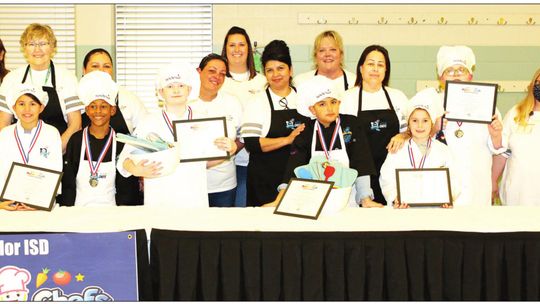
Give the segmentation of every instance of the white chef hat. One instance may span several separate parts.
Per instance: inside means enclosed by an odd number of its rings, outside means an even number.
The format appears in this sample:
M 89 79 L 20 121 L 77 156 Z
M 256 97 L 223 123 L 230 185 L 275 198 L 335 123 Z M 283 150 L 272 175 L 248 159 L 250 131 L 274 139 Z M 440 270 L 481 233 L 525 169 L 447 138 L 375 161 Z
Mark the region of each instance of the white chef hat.
M 84 75 L 81 79 L 79 83 L 78 90 L 78 94 L 79 98 L 86 107 L 91 103 L 96 100 L 101 99 L 113 106 L 117 105 L 116 104 L 116 99 L 118 92 L 118 85 L 114 82 L 109 74 L 101 71 L 96 70 L 91 72 Z
M 324 99 L 328 97 L 335 98 L 339 98 L 339 93 L 335 92 L 333 82 L 328 78 L 324 76 L 320 75 L 315 75 L 315 76 L 306 81 L 301 83 L 297 88 L 297 111 L 302 115 L 314 119 L 316 115 L 313 115 L 309 109 L 309 107 Z
M 29 291 L 26 286 L 30 282 L 31 276 L 27 270 L 19 268 L 15 266 L 6 266 L 0 269 L 0 295 L 10 292 L 27 292 Z
M 6 95 L 6 104 L 11 108 L 15 103 L 21 95 L 29 94 L 34 96 L 42 105 L 46 106 L 48 101 L 48 95 L 40 88 L 35 87 L 29 84 L 23 83 L 18 84 L 8 91 Z
M 423 109 L 427 111 L 432 121 L 435 122 L 436 118 L 435 104 L 436 104 L 439 97 L 437 93 L 436 93 L 434 89 L 430 88 L 430 90 L 423 90 L 419 92 L 413 97 L 409 100 L 409 106 L 407 112 L 407 120 L 409 119 L 411 114 L 417 109 Z
M 156 89 L 158 92 L 158 98 L 163 101 L 163 97 L 159 94 L 159 90 L 172 83 L 182 83 L 191 87 L 191 91 L 189 96 L 189 100 L 197 98 L 199 94 L 200 84 L 200 78 L 194 65 L 186 62 L 174 62 L 166 65 L 160 68 L 157 75 L 156 80 Z
M 475 56 L 471 48 L 464 46 L 441 46 L 437 54 L 437 65 L 438 75 L 441 76 L 446 69 L 454 65 L 458 65 L 465 66 L 472 75 L 473 69 L 476 63 Z

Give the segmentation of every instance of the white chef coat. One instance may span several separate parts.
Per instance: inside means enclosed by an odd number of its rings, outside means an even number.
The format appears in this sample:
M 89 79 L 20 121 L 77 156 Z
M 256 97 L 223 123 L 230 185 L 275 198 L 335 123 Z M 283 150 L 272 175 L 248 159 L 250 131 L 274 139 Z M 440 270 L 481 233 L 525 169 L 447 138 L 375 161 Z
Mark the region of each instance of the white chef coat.
M 540 159 L 537 152 L 540 151 L 540 112 L 536 111 L 529 118 L 527 126 L 520 126 L 513 120 L 517 114 L 516 105 L 505 116 L 503 124 L 503 137 L 508 144 L 511 154 L 507 160 L 500 186 L 500 197 L 504 205 L 535 206 L 540 206 L 540 188 L 537 181 L 540 176 Z
M 60 134 L 56 128 L 43 122 L 41 130 L 33 148 L 30 152 L 28 165 L 35 166 L 57 171 L 62 171 L 63 166 L 62 153 L 62 146 Z M 16 127 L 24 150 L 28 153 L 30 144 L 36 132 L 37 127 L 32 129 L 30 133 L 25 133 L 19 122 L 3 128 L 0 132 L 0 160 L 0 186 L 2 190 L 10 169 L 13 162 L 24 163 L 17 144 L 14 133 Z M 61 187 L 59 187 L 58 195 L 61 191 Z
M 395 169 L 407 169 L 414 168 L 409 157 L 409 147 L 411 147 L 414 157 L 416 166 L 418 167 L 422 156 L 420 149 L 414 140 L 409 140 L 396 154 L 388 153 L 386 159 L 381 168 L 380 176 L 379 180 L 382 192 L 386 200 L 390 205 L 397 197 L 397 189 Z M 427 156 L 425 160 L 423 168 L 440 168 L 442 167 L 449 168 L 450 174 L 450 179 L 452 195 L 454 200 L 459 197 L 461 188 L 459 172 L 456 169 L 450 149 L 442 143 L 433 139 Z
M 400 126 L 400 132 L 407 130 L 407 116 L 409 105 L 408 97 L 400 90 L 388 87 L 384 87 L 387 91 L 397 116 Z M 389 109 L 388 101 L 382 88 L 373 93 L 364 91 L 362 93 L 362 111 L 381 110 Z M 355 86 L 344 93 L 340 105 L 340 114 L 347 114 L 357 116 L 358 112 L 358 107 L 359 87 Z
M 471 123 L 465 122 L 460 125 L 455 121 L 448 121 L 444 132 L 448 146 L 451 151 L 455 165 L 461 179 L 461 194 L 453 204 L 458 205 L 491 206 L 491 193 L 492 185 L 491 180 L 492 156 L 503 152 L 507 149 L 503 147 L 495 150 L 486 124 Z M 433 106 L 432 110 L 437 118 L 444 114 L 444 93 L 438 93 L 432 87 L 418 93 L 429 94 Z M 461 138 L 456 137 L 455 133 L 458 129 L 462 130 L 464 134 Z M 501 117 L 500 113 L 497 109 L 496 114 Z
M 226 117 L 227 131 L 227 137 L 235 140 L 240 130 L 242 115 L 242 108 L 237 98 L 232 95 L 219 91 L 215 99 L 209 102 L 198 99 L 189 104 L 193 111 L 193 116 L 199 118 Z M 236 167 L 234 161 L 234 155 L 231 158 L 207 170 L 207 178 L 208 193 L 216 193 L 230 190 L 235 188 L 237 184 L 236 179 Z
M 209 207 L 206 180 L 206 161 L 194 162 L 180 163 L 174 172 L 168 175 L 155 178 L 144 178 L 144 204 L 151 206 L 174 206 L 190 208 L 196 208 Z M 162 112 L 158 112 L 149 114 L 142 119 L 134 133 L 134 135 L 140 138 L 145 138 L 149 133 L 154 132 L 167 142 L 174 142 L 174 137 L 163 117 Z M 125 144 L 117 163 L 117 169 L 124 177 L 128 177 L 132 174 L 123 168 L 123 162 L 135 148 L 129 144 Z M 188 111 L 186 111 L 183 117 L 177 117 L 171 113 L 167 112 L 170 120 L 181 120 L 188 119 Z
M 132 133 L 144 116 L 148 114 L 147 110 L 142 102 L 135 94 L 120 86 L 118 94 L 118 110 L 121 111 L 125 121 L 130 133 Z

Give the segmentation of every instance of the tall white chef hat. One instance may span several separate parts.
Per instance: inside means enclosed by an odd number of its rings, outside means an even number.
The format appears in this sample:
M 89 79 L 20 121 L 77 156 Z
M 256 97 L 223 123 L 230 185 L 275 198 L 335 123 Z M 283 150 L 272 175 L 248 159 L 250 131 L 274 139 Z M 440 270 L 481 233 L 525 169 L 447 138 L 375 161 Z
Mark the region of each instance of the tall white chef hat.
M 116 104 L 116 99 L 118 92 L 118 85 L 113 81 L 111 77 L 108 73 L 96 70 L 86 74 L 82 77 L 79 83 L 78 90 L 79 99 L 82 101 L 85 106 L 87 106 L 91 103 L 96 100 L 101 99 L 113 106 L 117 105 Z
M 437 67 L 438 75 L 441 76 L 446 69 L 454 65 L 459 65 L 463 66 L 468 69 L 471 74 L 473 73 L 473 67 L 475 66 L 476 62 L 475 56 L 471 48 L 464 46 L 441 46 L 437 54 Z
M 309 107 L 324 99 L 329 97 L 334 98 L 339 98 L 341 94 L 335 92 L 333 82 L 328 78 L 324 76 L 320 75 L 316 75 L 310 79 L 303 82 L 297 87 L 297 111 L 302 115 L 314 119 L 316 115 L 313 115 L 309 109 Z
M 433 123 L 436 119 L 436 112 L 434 108 L 436 103 L 437 103 L 439 98 L 437 94 L 433 88 L 423 90 L 419 92 L 413 97 L 409 100 L 409 106 L 407 112 L 407 121 L 413 112 L 417 109 L 423 109 L 428 112 L 428 113 Z
M 199 93 L 200 85 L 200 78 L 198 74 L 195 66 L 189 63 L 185 62 L 174 62 L 166 65 L 160 68 L 157 75 L 156 80 L 156 89 L 158 92 L 158 98 L 163 101 L 163 97 L 159 94 L 159 90 L 172 83 L 182 83 L 191 87 L 191 91 L 188 100 L 194 99 L 198 97 Z
M 29 94 L 34 96 L 42 105 L 46 106 L 48 101 L 48 95 L 40 88 L 35 87 L 29 84 L 23 83 L 18 84 L 8 91 L 6 95 L 6 104 L 11 108 L 15 103 L 21 95 Z
M 27 292 L 29 291 L 26 286 L 30 282 L 31 276 L 27 270 L 19 268 L 15 266 L 6 266 L 0 269 L 0 295 L 10 292 Z

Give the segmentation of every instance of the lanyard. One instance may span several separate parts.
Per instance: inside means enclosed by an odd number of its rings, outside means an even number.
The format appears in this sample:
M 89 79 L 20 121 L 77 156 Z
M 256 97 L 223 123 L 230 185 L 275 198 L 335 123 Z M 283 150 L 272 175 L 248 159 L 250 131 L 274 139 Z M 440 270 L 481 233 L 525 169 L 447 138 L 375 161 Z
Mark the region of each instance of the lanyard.
M 29 160 L 29 156 L 40 134 L 40 132 L 42 128 L 42 124 L 43 124 L 41 120 L 39 120 L 35 133 L 30 143 L 29 149 L 27 153 L 25 151 L 21 141 L 18 135 L 17 128 L 18 127 L 15 127 L 14 132 L 14 134 L 19 151 L 23 160 L 24 164 L 28 164 Z
M 110 134 L 108 138 L 106 143 L 102 149 L 95 166 L 94 165 L 92 159 L 92 154 L 90 145 L 89 140 L 88 128 L 87 126 L 84 130 L 83 135 L 83 139 L 84 141 L 86 146 L 86 150 L 85 150 L 90 169 L 91 173 L 91 176 L 97 176 L 97 174 L 99 167 L 103 160 L 108 150 L 110 149 L 112 141 L 115 135 L 115 131 L 111 128 Z
M 425 161 L 429 153 L 432 140 L 430 137 L 428 140 L 426 152 L 421 159 L 419 164 L 418 168 L 422 169 L 424 167 Z M 409 139 L 409 145 L 408 150 L 410 162 L 412 167 L 415 169 L 417 168 L 416 165 L 413 151 L 412 150 L 412 139 Z
M 330 160 L 330 156 L 329 151 L 332 151 L 338 134 L 338 131 L 340 127 L 340 119 L 339 116 L 336 120 L 336 125 L 333 132 L 331 140 L 329 149 L 327 149 L 323 134 L 322 133 L 321 127 L 318 121 L 314 122 L 316 123 L 316 129 L 324 152 L 327 159 L 328 160 Z
M 174 137 L 174 132 L 173 127 L 171 121 L 165 111 L 162 111 L 162 115 L 171 133 Z M 192 110 L 190 106 L 187 106 L 188 114 L 188 120 L 192 120 Z

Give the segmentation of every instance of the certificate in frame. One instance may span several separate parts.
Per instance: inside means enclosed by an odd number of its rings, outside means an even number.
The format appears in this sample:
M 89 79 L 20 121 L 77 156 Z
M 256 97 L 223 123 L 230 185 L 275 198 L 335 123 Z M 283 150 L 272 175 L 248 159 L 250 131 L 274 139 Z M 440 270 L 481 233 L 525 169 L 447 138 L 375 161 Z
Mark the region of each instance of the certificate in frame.
M 230 153 L 219 149 L 214 145 L 214 139 L 221 137 L 227 137 L 226 117 L 209 118 L 186 120 L 176 120 L 172 122 L 174 131 L 174 140 L 179 143 L 180 155 L 180 163 L 189 162 L 215 160 L 226 159 L 230 159 Z
M 58 190 L 60 185 L 63 172 L 48 169 L 20 163 L 13 162 L 3 189 L 1 195 L 1 200 L 11 200 L 23 203 L 30 207 L 40 210 L 51 211 L 53 207 Z
M 440 206 L 444 204 L 453 205 L 449 168 L 424 168 L 422 169 L 396 169 L 397 198 L 399 202 L 407 204 L 412 207 L 417 206 Z
M 444 100 L 444 109 L 447 112 L 444 117 L 451 121 L 455 121 L 490 124 L 492 122 L 492 118 L 496 111 L 496 106 L 498 85 L 489 83 L 468 82 L 456 81 L 446 81 Z
M 307 179 L 291 178 L 285 191 L 273 213 L 277 214 L 316 220 L 319 216 L 334 184 L 334 182 Z

